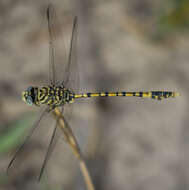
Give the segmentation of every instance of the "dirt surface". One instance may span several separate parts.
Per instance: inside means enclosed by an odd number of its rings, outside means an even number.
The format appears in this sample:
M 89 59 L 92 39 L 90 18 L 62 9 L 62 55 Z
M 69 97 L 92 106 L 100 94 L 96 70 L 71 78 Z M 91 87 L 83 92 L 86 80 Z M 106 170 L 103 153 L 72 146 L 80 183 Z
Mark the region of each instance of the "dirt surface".
M 80 78 L 80 86 L 81 92 L 95 91 L 136 91 L 165 90 L 181 92 L 181 96 L 175 99 L 170 99 L 159 101 L 149 99 L 131 98 L 106 98 L 82 100 L 75 103 L 71 125 L 85 156 L 96 190 L 123 190 L 158 190 L 189 189 L 189 165 L 188 110 L 187 95 L 189 91 L 188 85 L 189 63 L 189 37 L 186 33 L 172 31 L 162 39 L 158 41 L 158 26 L 157 21 L 162 11 L 166 6 L 164 1 L 153 2 L 148 0 L 136 1 L 123 0 L 113 1 L 94 1 L 54 0 L 53 3 L 56 8 L 59 19 L 62 23 L 66 43 L 69 42 L 73 18 L 76 14 L 79 19 L 78 42 L 78 62 Z M 20 97 L 21 91 L 32 85 L 41 85 L 48 80 L 48 34 L 45 13 L 49 1 L 26 1 L 10 0 L 0 2 L 0 56 L 1 60 L 0 79 L 0 121 L 0 134 L 7 130 L 6 126 L 20 118 L 26 113 L 33 113 L 39 114 L 38 108 L 29 107 L 23 103 Z M 44 126 L 31 141 L 18 164 L 23 166 L 22 171 L 17 175 L 8 178 L 5 173 L 6 168 L 16 149 L 12 149 L 5 153 L 0 155 L 0 189 L 4 190 L 55 189 L 85 189 L 85 185 L 76 160 L 71 151 L 64 141 L 60 140 L 50 159 L 40 184 L 36 180 L 37 172 L 44 157 L 47 141 L 50 137 L 53 119 L 45 118 L 43 122 Z M 27 156 L 28 164 L 24 162 Z

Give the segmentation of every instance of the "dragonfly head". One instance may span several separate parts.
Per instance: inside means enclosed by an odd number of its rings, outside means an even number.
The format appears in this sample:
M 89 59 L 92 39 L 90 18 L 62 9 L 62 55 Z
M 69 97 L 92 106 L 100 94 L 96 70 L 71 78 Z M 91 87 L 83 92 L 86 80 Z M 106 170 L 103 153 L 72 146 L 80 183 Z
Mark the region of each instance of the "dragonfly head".
M 36 97 L 35 92 L 35 88 L 31 86 L 27 88 L 25 92 L 24 90 L 22 93 L 22 100 L 28 104 L 29 105 L 33 105 L 35 102 L 35 95 Z

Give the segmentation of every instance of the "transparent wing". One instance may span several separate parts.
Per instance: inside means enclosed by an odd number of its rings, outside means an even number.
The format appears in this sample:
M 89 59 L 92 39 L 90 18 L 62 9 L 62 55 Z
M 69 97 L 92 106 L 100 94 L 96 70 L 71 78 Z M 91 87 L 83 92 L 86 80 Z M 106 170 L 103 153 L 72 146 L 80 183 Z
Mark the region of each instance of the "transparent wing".
M 74 20 L 72 29 L 72 33 L 71 37 L 69 54 L 68 61 L 67 74 L 68 72 L 67 78 L 64 82 L 63 80 L 63 84 L 66 88 L 75 93 L 79 93 L 79 75 L 77 61 L 77 40 L 78 24 L 77 17 L 75 17 Z M 65 118 L 70 122 L 72 121 L 73 117 L 74 108 L 74 104 L 68 104 L 64 105 L 64 107 L 65 110 L 64 113 Z
M 45 168 L 47 164 L 49 158 L 54 148 L 56 143 L 55 138 L 57 141 L 57 137 L 56 139 L 55 137 L 57 133 L 57 125 L 58 127 L 57 122 L 59 121 L 57 121 L 52 134 L 48 148 L 46 153 L 45 156 L 42 166 L 40 170 L 39 176 L 38 180 L 40 181 Z
M 52 4 L 49 4 L 48 8 L 47 9 L 47 19 L 48 23 L 49 39 L 49 80 L 50 84 L 57 85 L 59 85 L 63 82 L 61 81 L 67 80 L 68 73 L 67 72 L 68 69 L 66 68 L 68 67 L 66 55 L 66 50 L 65 45 L 63 40 L 64 38 L 62 29 L 60 24 L 58 21 L 55 10 Z
M 57 118 L 55 126 L 51 137 L 50 142 L 48 146 L 48 148 L 46 152 L 44 160 L 41 168 L 40 171 L 38 180 L 40 181 L 42 176 L 44 172 L 44 170 L 52 153 L 60 136 L 61 135 L 60 131 L 57 130 L 58 126 L 58 122 L 59 118 Z M 62 107 L 61 113 L 63 113 L 63 109 Z
M 68 144 L 68 138 L 67 138 L 69 129 L 64 133 L 61 126 L 56 125 L 54 129 L 53 134 L 50 141 L 48 151 L 46 154 L 43 164 L 39 166 L 41 170 L 40 175 L 40 177 L 38 172 L 39 179 L 49 179 L 56 182 L 57 184 L 57 180 L 60 184 L 64 181 L 64 175 L 66 175 L 67 176 L 70 171 L 69 164 L 72 163 L 72 159 L 74 158 L 73 153 L 71 149 L 70 144 Z M 61 112 L 61 119 L 65 120 L 65 126 L 66 124 L 70 129 L 70 125 L 68 126 L 68 121 L 64 119 L 64 115 L 65 109 L 64 112 Z M 61 121 L 60 123 L 57 117 L 56 120 L 60 125 Z M 60 117 L 57 115 L 56 115 L 56 116 Z M 52 130 L 51 133 L 52 135 Z
M 41 113 L 28 132 L 26 137 L 23 143 L 18 149 L 9 164 L 7 168 L 7 174 L 12 176 L 19 175 L 26 175 L 27 172 L 32 172 L 34 175 L 34 179 L 39 173 L 40 164 L 41 156 L 42 152 L 47 150 L 42 146 L 44 146 L 48 143 L 45 142 L 48 141 L 49 137 L 48 133 L 48 129 L 46 126 L 49 121 L 47 123 L 47 120 L 49 117 L 48 107 L 47 107 L 43 109 Z
M 68 89 L 76 93 L 80 92 L 79 91 L 79 75 L 77 61 L 77 41 L 78 25 L 78 21 L 76 16 L 74 19 L 71 37 L 68 60 L 67 62 L 66 52 L 63 39 L 64 36 L 61 27 L 60 23 L 58 21 L 55 10 L 52 4 L 51 3 L 48 7 L 47 11 L 47 15 L 49 34 L 49 75 L 50 83 L 55 85 L 59 85 L 63 83 L 64 86 Z M 65 116 L 70 122 L 71 118 L 73 107 L 72 105 L 68 105 L 66 109 Z
M 57 17 L 56 14 L 55 10 L 52 4 L 51 3 L 48 7 L 47 12 L 48 28 L 49 32 L 49 80 L 51 84 L 58 85 L 63 84 L 67 88 L 75 92 L 79 91 L 79 78 L 77 62 L 76 56 L 77 54 L 76 50 L 77 48 L 77 30 L 78 26 L 77 17 L 74 18 L 72 33 L 71 38 L 69 54 L 68 61 L 67 61 L 65 44 L 64 43 L 64 37 L 62 29 Z
M 78 93 L 79 89 L 79 75 L 77 61 L 77 41 L 78 25 L 78 21 L 76 16 L 74 19 L 71 38 L 70 44 L 70 48 L 69 52 L 67 72 L 68 74 L 67 78 L 64 82 L 65 87 L 66 87 L 76 93 Z

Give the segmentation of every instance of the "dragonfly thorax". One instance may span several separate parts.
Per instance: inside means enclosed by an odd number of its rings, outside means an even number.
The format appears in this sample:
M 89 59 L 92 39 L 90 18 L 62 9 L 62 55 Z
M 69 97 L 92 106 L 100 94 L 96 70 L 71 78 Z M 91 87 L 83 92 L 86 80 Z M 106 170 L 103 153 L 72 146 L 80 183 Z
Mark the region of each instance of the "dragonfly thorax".
M 66 103 L 72 103 L 74 99 L 74 94 L 64 87 L 62 86 L 52 86 L 44 87 L 38 88 L 40 87 L 33 87 L 31 86 L 27 88 L 27 90 L 22 93 L 22 97 L 23 101 L 27 103 L 29 105 L 34 105 L 32 104 L 39 106 L 43 104 L 55 107 L 60 106 Z

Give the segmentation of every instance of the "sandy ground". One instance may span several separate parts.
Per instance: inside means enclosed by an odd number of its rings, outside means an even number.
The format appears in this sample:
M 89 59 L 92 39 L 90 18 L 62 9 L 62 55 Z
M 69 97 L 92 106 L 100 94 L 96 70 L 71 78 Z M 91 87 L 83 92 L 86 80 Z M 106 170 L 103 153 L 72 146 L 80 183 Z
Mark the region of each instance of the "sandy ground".
M 78 62 L 80 78 L 80 86 L 81 92 L 96 91 L 133 91 L 164 90 L 177 91 L 181 93 L 181 97 L 159 101 L 149 99 L 131 98 L 118 98 L 81 100 L 76 102 L 71 124 L 82 150 L 85 155 L 96 189 L 121 190 L 158 190 L 189 189 L 189 155 L 188 105 L 187 101 L 189 68 L 188 61 L 189 38 L 187 33 L 170 33 L 162 41 L 154 42 L 153 37 L 157 35 L 157 19 L 164 7 L 164 1 L 152 2 L 147 0 L 139 1 L 125 1 L 121 0 L 115 1 L 92 1 L 57 0 L 53 1 L 60 19 L 63 23 L 66 44 L 69 40 L 73 17 L 77 14 L 79 19 L 78 42 Z M 34 112 L 39 115 L 38 108 L 29 107 L 23 103 L 20 97 L 21 91 L 31 84 L 40 85 L 48 79 L 48 37 L 45 13 L 48 1 L 25 1 L 0 1 L 0 55 L 1 59 L 0 80 L 0 126 L 5 126 L 19 118 L 25 113 Z M 64 141 L 60 140 L 50 159 L 41 183 L 38 183 L 35 179 L 46 149 L 45 145 L 52 129 L 53 119 L 45 118 L 42 124 L 45 127 L 38 131 L 36 136 L 32 139 L 28 148 L 18 165 L 24 165 L 20 174 L 7 179 L 5 172 L 7 166 L 16 149 L 11 150 L 7 153 L 0 156 L 0 189 L 18 190 L 41 189 L 85 189 L 85 185 L 76 160 L 69 148 Z

